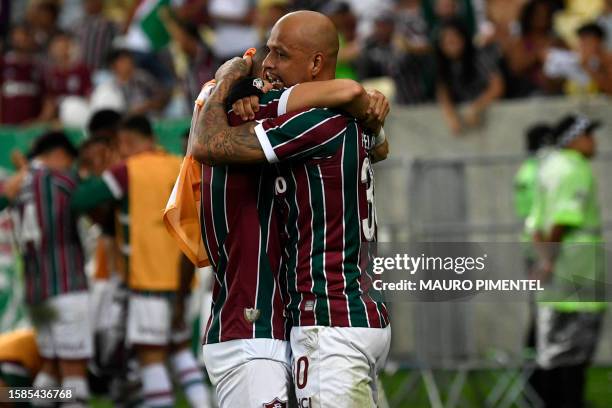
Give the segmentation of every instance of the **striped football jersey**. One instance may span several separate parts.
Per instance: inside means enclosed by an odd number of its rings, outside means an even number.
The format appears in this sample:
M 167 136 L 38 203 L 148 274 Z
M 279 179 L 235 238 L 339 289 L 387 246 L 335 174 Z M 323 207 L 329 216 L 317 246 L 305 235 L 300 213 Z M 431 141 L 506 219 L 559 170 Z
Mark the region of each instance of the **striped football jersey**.
M 37 162 L 33 162 L 12 212 L 15 234 L 23 255 L 25 274 L 25 289 L 26 301 L 30 304 L 38 304 L 53 296 L 87 289 L 87 281 L 84 270 L 84 257 L 77 226 L 77 220 L 70 207 L 70 197 L 76 186 L 76 179 L 71 173 L 54 171 Z
M 284 298 L 281 290 L 285 285 L 279 281 L 279 270 L 281 263 L 281 247 L 279 230 L 274 210 L 274 197 L 272 185 L 274 175 L 270 166 L 210 166 L 202 165 L 201 220 L 203 238 L 214 273 L 211 316 L 205 330 L 204 345 L 237 339 L 268 338 L 286 340 L 289 328 L 284 315 Z M 286 108 L 286 100 L 280 91 L 271 91 L 260 97 L 260 110 L 256 113 L 257 119 L 275 117 Z M 228 114 L 230 125 L 237 125 L 242 122 L 231 110 Z
M 389 321 L 385 303 L 371 293 L 372 280 L 367 272 L 369 243 L 376 241 L 373 174 L 369 154 L 374 144 L 374 138 L 364 132 L 354 119 L 334 110 L 314 108 L 289 113 L 274 119 L 265 120 L 254 129 L 269 163 L 277 163 L 278 176 L 275 182 L 275 191 L 283 227 L 284 259 L 288 294 L 286 307 L 292 324 L 299 326 L 317 325 L 343 327 L 385 327 Z

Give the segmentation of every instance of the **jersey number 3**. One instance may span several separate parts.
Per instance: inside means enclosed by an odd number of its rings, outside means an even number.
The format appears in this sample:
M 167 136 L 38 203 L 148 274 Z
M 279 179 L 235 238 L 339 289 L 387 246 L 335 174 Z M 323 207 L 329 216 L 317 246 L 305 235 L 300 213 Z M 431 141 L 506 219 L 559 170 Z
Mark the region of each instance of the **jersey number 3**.
M 374 197 L 374 176 L 370 160 L 367 156 L 363 162 L 361 169 L 361 174 L 360 181 L 366 185 L 366 197 L 368 205 L 367 214 L 367 218 L 362 219 L 362 228 L 364 236 L 367 241 L 373 241 L 375 236 L 376 224 L 376 211 Z

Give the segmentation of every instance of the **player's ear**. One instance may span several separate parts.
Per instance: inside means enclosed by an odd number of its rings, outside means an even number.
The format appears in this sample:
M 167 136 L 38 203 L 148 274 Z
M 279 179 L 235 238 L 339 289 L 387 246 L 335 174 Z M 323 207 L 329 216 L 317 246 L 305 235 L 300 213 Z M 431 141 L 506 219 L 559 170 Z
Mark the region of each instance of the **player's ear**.
M 323 67 L 324 59 L 323 55 L 320 53 L 316 53 L 318 54 L 315 54 L 312 61 L 311 76 L 313 78 L 315 78 L 321 71 Z

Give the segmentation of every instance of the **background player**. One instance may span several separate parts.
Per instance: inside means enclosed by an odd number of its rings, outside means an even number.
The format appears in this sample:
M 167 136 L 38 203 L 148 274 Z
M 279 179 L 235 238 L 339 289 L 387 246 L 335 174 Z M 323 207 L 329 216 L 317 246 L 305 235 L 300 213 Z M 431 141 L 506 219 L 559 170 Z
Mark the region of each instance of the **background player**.
M 89 398 L 89 389 L 86 379 L 86 365 L 93 352 L 89 297 L 84 269 L 84 256 L 77 230 L 76 220 L 70 208 L 70 199 L 78 181 L 70 170 L 77 155 L 77 150 L 63 133 L 51 132 L 43 135 L 36 141 L 29 155 L 31 161 L 18 195 L 14 199 L 14 221 L 17 239 L 24 254 L 26 286 L 26 300 L 30 308 L 31 319 L 36 329 L 36 340 L 43 360 L 42 367 L 34 382 L 35 387 L 58 387 L 73 388 L 78 403 L 85 404 Z
M 101 177 L 91 177 L 79 186 L 72 199 L 73 208 L 79 211 L 86 211 L 106 203 L 115 203 L 119 211 L 117 232 L 120 242 L 119 246 L 125 263 L 127 282 L 130 292 L 128 303 L 127 341 L 134 348 L 139 359 L 145 404 L 156 406 L 173 406 L 174 398 L 170 377 L 165 367 L 167 358 L 192 406 L 207 406 L 209 400 L 204 387 L 202 374 L 189 347 L 191 335 L 188 323 L 174 328 L 176 304 L 188 301 L 179 289 L 182 278 L 179 272 L 180 252 L 176 244 L 166 231 L 161 220 L 161 213 L 179 170 L 180 159 L 156 148 L 152 128 L 145 116 L 133 116 L 125 119 L 119 127 L 119 152 L 124 160 L 103 173 Z M 185 280 L 190 281 L 194 274 L 192 269 Z

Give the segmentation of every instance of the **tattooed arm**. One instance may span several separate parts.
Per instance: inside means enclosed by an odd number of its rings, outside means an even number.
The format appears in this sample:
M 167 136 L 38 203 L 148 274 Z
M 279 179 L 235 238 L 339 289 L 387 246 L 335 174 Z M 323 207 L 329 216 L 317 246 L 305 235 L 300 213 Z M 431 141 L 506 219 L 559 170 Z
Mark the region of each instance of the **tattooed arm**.
M 210 166 L 221 164 L 250 164 L 266 162 L 266 157 L 254 131 L 256 123 L 252 122 L 230 128 L 227 118 L 224 102 L 231 88 L 235 82 L 249 73 L 250 68 L 243 58 L 235 58 L 225 63 L 216 73 L 217 87 L 207 100 L 202 113 L 199 117 L 195 129 L 195 141 L 192 149 L 192 153 L 195 159 Z

